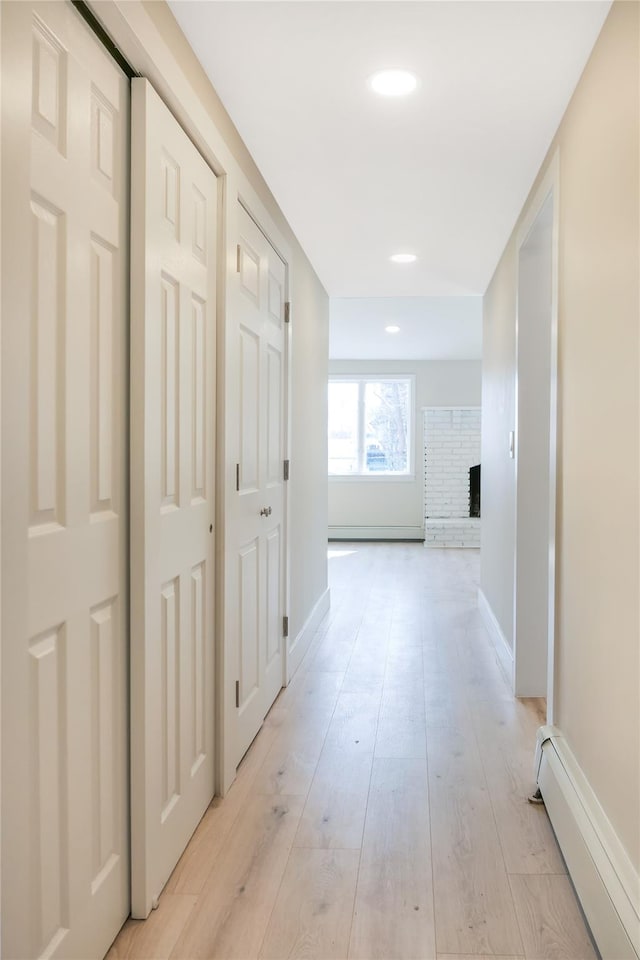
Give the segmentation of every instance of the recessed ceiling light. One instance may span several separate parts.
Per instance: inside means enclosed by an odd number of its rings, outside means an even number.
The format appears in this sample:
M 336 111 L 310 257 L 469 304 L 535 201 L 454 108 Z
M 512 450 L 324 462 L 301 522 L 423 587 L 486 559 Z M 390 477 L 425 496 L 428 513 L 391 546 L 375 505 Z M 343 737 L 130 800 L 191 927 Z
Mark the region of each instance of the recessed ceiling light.
M 396 325 L 390 325 L 385 327 L 385 331 L 388 333 L 393 334 L 397 333 L 400 331 L 400 327 Z
M 418 83 L 417 77 L 409 71 L 396 69 L 385 69 L 377 72 L 370 77 L 369 83 L 372 90 L 380 95 L 390 97 L 406 96 L 416 90 Z
M 415 254 L 407 253 L 398 253 L 391 256 L 390 259 L 392 262 L 402 264 L 411 263 L 415 262 L 417 258 Z

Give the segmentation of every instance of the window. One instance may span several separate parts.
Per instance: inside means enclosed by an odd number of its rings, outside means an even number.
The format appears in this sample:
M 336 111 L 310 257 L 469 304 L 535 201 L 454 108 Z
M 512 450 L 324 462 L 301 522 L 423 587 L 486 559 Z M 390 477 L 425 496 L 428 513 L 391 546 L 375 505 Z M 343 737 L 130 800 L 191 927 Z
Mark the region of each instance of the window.
M 349 376 L 333 376 L 329 381 L 328 422 L 328 472 L 334 476 L 363 476 L 374 477 L 407 476 L 411 470 L 411 436 L 413 377 L 382 378 Z

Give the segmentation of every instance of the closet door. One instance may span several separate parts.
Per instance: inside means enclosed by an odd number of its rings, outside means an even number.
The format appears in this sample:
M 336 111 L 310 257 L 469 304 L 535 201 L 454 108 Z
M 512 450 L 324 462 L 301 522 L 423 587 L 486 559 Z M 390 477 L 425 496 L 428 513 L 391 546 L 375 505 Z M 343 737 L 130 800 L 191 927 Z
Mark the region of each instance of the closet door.
M 234 550 L 229 569 L 229 595 L 234 598 L 230 612 L 231 634 L 236 643 L 237 681 L 234 762 L 239 763 L 283 685 L 284 672 L 285 514 L 284 462 L 286 429 L 285 264 L 269 241 L 243 207 L 239 206 L 238 268 L 233 296 L 235 345 L 238 375 L 235 408 L 238 463 L 233 521 Z
M 102 958 L 129 912 L 127 693 L 128 614 L 127 425 L 128 159 L 129 83 L 70 3 L 2 3 L 2 923 L 3 957 Z
M 214 486 L 214 440 L 217 181 L 216 177 L 148 82 L 137 78 L 132 83 L 132 524 L 132 914 L 146 918 L 212 797 L 214 790 Z

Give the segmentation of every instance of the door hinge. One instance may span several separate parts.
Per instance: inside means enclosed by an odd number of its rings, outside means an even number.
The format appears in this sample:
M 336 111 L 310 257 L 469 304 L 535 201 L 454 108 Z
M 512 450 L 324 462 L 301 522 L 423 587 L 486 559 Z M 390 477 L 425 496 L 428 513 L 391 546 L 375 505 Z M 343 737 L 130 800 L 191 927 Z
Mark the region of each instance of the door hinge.
M 239 492 L 240 488 L 240 465 L 238 462 L 236 465 L 236 472 L 235 470 L 236 478 L 236 491 Z
M 290 460 L 285 458 L 283 469 L 283 477 L 284 481 L 288 481 L 290 477 Z
M 237 255 L 236 272 L 239 273 L 241 272 L 241 247 L 239 243 L 237 246 Z
M 284 322 L 288 324 L 291 319 L 291 304 L 288 300 L 284 304 Z
M 238 680 L 236 682 L 235 688 L 236 708 L 239 708 L 240 704 L 240 684 Z
M 289 617 L 287 616 L 283 616 L 283 636 L 284 638 L 288 638 L 289 634 Z

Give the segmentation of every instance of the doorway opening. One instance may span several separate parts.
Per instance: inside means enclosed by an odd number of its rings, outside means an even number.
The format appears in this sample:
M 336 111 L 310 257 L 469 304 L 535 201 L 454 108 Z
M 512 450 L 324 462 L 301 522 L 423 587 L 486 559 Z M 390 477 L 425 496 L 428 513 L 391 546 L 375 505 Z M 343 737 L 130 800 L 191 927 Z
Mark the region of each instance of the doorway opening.
M 518 298 L 516 348 L 516 525 L 514 621 L 514 693 L 520 697 L 546 697 L 549 723 L 553 714 L 556 480 L 557 356 L 557 164 L 553 164 L 549 175 L 538 192 L 522 231 L 518 254 Z

